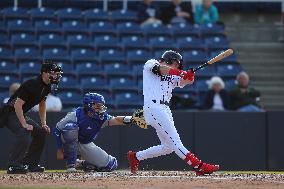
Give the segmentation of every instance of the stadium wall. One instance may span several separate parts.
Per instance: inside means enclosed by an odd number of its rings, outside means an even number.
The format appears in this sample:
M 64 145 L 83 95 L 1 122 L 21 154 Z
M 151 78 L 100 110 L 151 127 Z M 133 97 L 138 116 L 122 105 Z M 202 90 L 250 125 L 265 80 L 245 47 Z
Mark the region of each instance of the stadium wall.
M 282 149 L 284 128 L 283 125 L 284 121 L 283 112 L 249 113 L 227 112 L 187 112 L 179 111 L 174 113 L 174 117 L 177 129 L 184 144 L 190 150 L 197 154 L 203 160 L 220 164 L 222 170 L 271 170 L 275 171 L 284 170 L 284 152 Z M 126 154 L 128 150 L 141 150 L 160 143 L 153 128 L 146 130 L 141 129 L 135 126 L 113 126 L 115 127 L 106 128 L 102 130 L 95 143 L 117 158 L 119 162 L 119 168 L 123 169 L 127 168 L 127 159 Z M 181 161 L 174 153 L 170 155 L 141 162 L 144 169 L 165 170 L 190 170 L 183 161 Z M 41 164 L 46 166 L 49 169 L 60 169 L 64 168 L 64 161 L 56 161 L 56 149 L 55 140 L 51 134 L 47 138 Z M 5 128 L 0 130 L 0 149 L 2 149 L 0 155 L 0 169 L 5 169 L 7 162 L 9 150 L 13 141 L 11 133 Z M 47 117 L 49 126 L 53 127 L 66 113 L 48 113 Z M 124 115 L 124 112 L 113 112 L 113 115 Z M 33 119 L 38 120 L 37 114 L 32 114 Z

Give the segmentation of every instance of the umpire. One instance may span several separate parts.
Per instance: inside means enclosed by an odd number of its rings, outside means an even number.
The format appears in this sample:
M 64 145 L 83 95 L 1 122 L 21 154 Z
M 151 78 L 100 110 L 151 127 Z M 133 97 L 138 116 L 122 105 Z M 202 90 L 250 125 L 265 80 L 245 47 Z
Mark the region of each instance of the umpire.
M 4 106 L 0 110 L 0 127 L 6 126 L 13 134 L 15 137 L 15 141 L 9 155 L 8 169 L 7 174 L 24 174 L 28 172 L 43 172 L 45 168 L 38 165 L 45 143 L 45 134 L 50 133 L 50 129 L 46 123 L 46 102 L 45 102 L 47 95 L 51 92 L 51 88 L 58 85 L 61 77 L 62 71 L 61 67 L 55 63 L 50 61 L 47 61 L 42 63 L 41 73 L 38 77 L 30 79 L 24 82 L 20 87 Z M 31 108 L 39 103 L 39 116 L 41 123 L 40 126 L 32 120 L 26 114 Z M 32 137 L 32 141 L 30 141 Z

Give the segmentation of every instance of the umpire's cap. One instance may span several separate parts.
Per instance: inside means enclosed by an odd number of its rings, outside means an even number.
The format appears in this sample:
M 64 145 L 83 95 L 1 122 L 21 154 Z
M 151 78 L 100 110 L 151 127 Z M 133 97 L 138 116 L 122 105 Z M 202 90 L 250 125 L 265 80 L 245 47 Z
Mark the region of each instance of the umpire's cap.
M 177 52 L 172 50 L 169 50 L 165 51 L 162 55 L 160 59 L 161 61 L 165 61 L 167 65 L 168 64 L 172 64 L 173 63 L 172 61 L 174 60 L 178 62 L 179 62 L 180 66 L 179 65 L 179 69 L 183 69 L 183 61 L 182 56 Z
M 41 73 L 46 72 L 46 73 L 53 72 L 62 72 L 62 67 L 56 63 L 50 60 L 45 60 L 42 64 L 41 69 Z

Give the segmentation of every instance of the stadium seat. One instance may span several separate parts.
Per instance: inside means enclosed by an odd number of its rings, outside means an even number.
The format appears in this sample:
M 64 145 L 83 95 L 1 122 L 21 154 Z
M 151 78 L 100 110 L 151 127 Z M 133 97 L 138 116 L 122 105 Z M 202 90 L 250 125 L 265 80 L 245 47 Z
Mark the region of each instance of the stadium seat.
M 49 8 L 45 7 L 40 7 L 42 8 L 34 8 L 30 9 L 29 13 L 30 13 L 31 18 L 34 22 L 36 21 L 49 19 L 47 20 L 54 20 L 56 19 L 55 14 L 55 13 L 54 9 Z
M 206 46 L 203 40 L 199 38 L 195 37 L 191 37 L 189 36 L 187 37 L 178 37 L 177 40 L 177 47 L 180 51 L 193 50 L 193 49 L 200 50 L 205 50 L 206 48 Z
M 75 71 L 74 66 L 73 68 L 73 64 L 68 61 L 65 61 L 61 62 L 56 63 L 61 66 L 63 70 L 63 73 L 74 73 Z
M 41 47 L 41 49 L 52 48 L 61 48 L 66 49 L 66 43 L 64 39 L 63 35 L 60 35 L 55 33 L 52 33 L 48 34 L 43 34 L 39 36 L 39 43 Z
M 95 61 L 96 59 L 96 52 L 93 50 L 81 48 L 81 49 L 72 50 L 71 53 L 71 55 L 73 62 L 80 61 Z
M 82 103 L 82 99 L 83 95 L 81 93 L 73 91 L 70 91 L 66 92 L 58 92 L 57 96 L 61 99 L 63 105 L 63 109 L 68 108 L 73 108 L 81 105 Z
M 138 95 L 134 93 L 124 93 L 120 94 L 116 94 L 115 97 L 115 103 L 117 108 L 120 109 L 134 109 L 141 108 L 142 104 L 143 106 L 143 101 L 141 95 Z
M 160 36 L 171 37 L 171 32 L 165 25 L 161 24 L 148 24 L 150 25 L 146 25 L 141 28 L 144 33 L 144 35 L 149 36 L 147 37 L 154 36 Z
M 229 64 L 223 65 L 219 64 L 217 67 L 217 74 L 222 77 L 236 77 L 237 75 L 241 70 L 241 68 L 239 64 Z
M 35 22 L 35 29 L 38 35 L 41 34 L 45 34 L 56 33 L 60 35 L 62 33 L 61 28 L 58 22 L 51 20 L 47 20 L 48 19 L 44 20 L 40 20 Z
M 0 46 L 5 46 L 9 47 L 11 45 L 10 42 L 8 35 L 4 33 L 0 33 Z
M 204 77 L 208 77 L 208 78 L 212 77 L 216 75 L 216 70 L 214 65 L 210 65 L 210 66 L 205 67 L 207 68 L 202 68 L 202 69 L 196 72 L 196 76 L 199 77 L 199 76 Z
M 9 48 L 0 46 L 0 58 L 3 59 L 11 59 L 13 56 L 12 50 Z
M 39 62 L 25 62 L 27 63 L 23 63 L 19 64 L 19 70 L 21 73 L 21 74 L 25 73 L 30 74 L 39 74 L 40 72 L 41 67 L 41 63 Z
M 17 61 L 26 60 L 38 60 L 42 57 L 41 56 L 39 49 L 37 48 L 25 47 L 27 48 L 19 48 L 15 49 L 15 56 L 17 60 Z
M 83 13 L 85 20 L 87 23 L 101 21 L 109 21 L 109 17 L 108 12 L 104 11 L 100 9 L 94 8 L 96 9 L 90 9 L 83 12 Z
M 129 10 L 116 10 L 112 11 L 110 15 L 110 19 L 116 23 L 121 22 L 128 22 L 126 21 L 132 22 L 136 22 L 137 18 L 136 16 L 136 12 Z
M 208 88 L 209 80 L 199 79 L 198 79 L 194 82 L 195 88 L 198 89 L 196 90 L 200 92 L 204 92 L 208 91 Z
M 12 34 L 17 33 L 21 33 L 25 32 L 34 33 L 34 29 L 32 25 L 32 22 L 27 20 L 19 19 L 15 20 L 12 20 L 8 21 L 7 25 L 8 27 L 9 33 Z
M 122 37 L 121 41 L 121 45 L 124 50 L 141 49 L 148 50 L 149 48 L 147 42 L 144 37 L 139 37 L 141 36 L 132 35 L 134 36 L 128 36 Z
M 237 62 L 237 57 L 235 53 L 230 56 L 225 58 L 226 59 L 221 60 L 222 64 L 227 63 L 232 64 L 236 64 Z M 210 58 L 212 58 L 216 56 L 222 52 L 224 52 L 224 50 L 217 50 L 215 51 L 211 51 L 210 54 Z
M 81 20 L 82 18 L 81 11 L 79 9 L 68 7 L 69 8 L 65 8 L 57 10 L 56 14 L 58 18 L 61 22 L 69 20 Z
M 127 51 L 127 62 L 132 64 L 144 62 L 145 63 L 149 58 L 150 60 L 151 56 L 150 52 L 146 51 L 147 50 L 143 50 L 137 49 L 139 50 L 133 50 Z
M 224 25 L 220 24 L 208 23 L 209 24 L 204 24 L 200 25 L 200 30 L 202 37 L 215 36 L 223 37 L 225 36 L 224 31 Z
M 80 80 L 81 87 L 84 89 L 82 90 L 87 89 L 99 89 L 106 88 L 107 84 L 107 82 L 105 78 L 100 76 L 84 76 L 86 77 L 82 77 Z
M 174 50 L 176 49 L 175 42 L 173 39 L 162 36 L 158 36 L 160 37 L 155 37 L 150 39 L 149 41 L 149 45 L 150 45 L 152 50 L 158 50 L 162 49 L 160 50 L 170 49 Z
M 71 74 L 65 74 L 67 73 L 63 74 L 61 79 L 60 82 L 59 87 L 62 89 L 76 89 L 78 88 L 78 84 L 79 84 L 75 75 Z
M 137 89 L 135 80 L 130 79 L 127 77 L 119 77 L 117 78 L 110 78 L 109 83 L 110 83 L 109 85 L 112 90 L 116 92 L 129 91 L 137 91 Z
M 224 49 L 228 49 L 229 47 L 229 42 L 225 37 L 221 37 L 215 36 L 216 37 L 211 37 L 205 38 L 205 42 L 207 45 L 210 51 L 219 50 L 219 49 L 223 50 Z
M 207 53 L 203 51 L 197 50 L 193 50 L 191 51 L 184 51 L 181 53 L 183 57 L 183 61 L 187 64 L 191 65 L 192 64 L 198 64 L 206 62 L 208 58 L 207 55 Z
M 82 74 L 87 75 L 91 75 L 95 73 L 99 73 L 104 71 L 103 70 L 99 63 L 96 61 L 92 61 L 94 62 L 90 61 L 90 62 L 88 61 L 84 62 L 86 61 L 80 61 L 79 63 L 79 61 L 75 63 L 76 67 L 77 74 L 78 72 L 81 76 Z
M 72 20 L 68 21 L 64 21 L 62 24 L 62 28 L 65 34 L 65 35 L 72 34 L 83 34 L 87 35 L 88 34 L 88 30 L 86 24 L 82 22 L 75 20 Z
M 143 74 L 143 72 L 144 64 L 136 64 L 138 65 L 133 65 L 133 76 L 137 78 L 142 78 Z M 138 81 L 140 81 L 139 79 Z M 139 83 L 138 84 L 139 86 Z
M 120 49 L 119 40 L 119 39 L 113 36 L 109 35 L 103 35 L 105 36 L 101 36 L 95 37 L 94 42 L 95 48 L 99 50 L 108 49 L 112 48 L 113 49 Z
M 117 34 L 115 26 L 112 23 L 108 22 L 101 21 L 99 22 L 90 23 L 90 33 L 92 33 L 92 35 L 96 37 L 96 36 L 103 35 L 111 35 L 116 36 Z
M 51 59 L 56 61 L 60 61 L 69 60 L 70 58 L 67 51 L 65 49 L 59 48 L 48 48 L 43 50 L 43 58 L 47 59 Z
M 67 39 L 68 45 L 70 49 L 75 48 L 91 48 L 89 47 L 93 48 L 93 46 L 91 42 L 91 38 L 87 35 L 78 34 L 74 35 L 71 35 L 67 36 Z
M 197 39 L 200 35 L 200 31 L 198 26 L 196 25 L 189 24 L 183 23 L 175 23 L 177 24 L 173 24 L 168 28 L 170 28 L 170 32 L 171 30 L 173 36 L 186 37 L 197 37 Z
M 112 78 L 112 76 L 121 76 L 123 77 L 124 75 L 129 74 L 129 70 L 130 72 L 129 66 L 122 63 L 109 63 L 111 64 L 106 64 L 104 65 L 104 69 L 105 73 L 109 76 L 108 77 Z
M 18 7 L 10 7 L 2 9 L 1 14 L 2 12 L 3 18 L 6 20 L 4 21 L 15 19 L 29 19 L 29 16 L 27 12 L 27 9 Z
M 4 74 L 0 74 L 0 87 L 3 88 L 8 88 L 11 84 L 15 82 L 19 82 L 20 81 L 19 78 L 18 74 L 14 73 L 2 73 Z
M 109 62 L 124 62 L 125 60 L 125 56 L 123 52 L 124 51 L 122 51 L 111 49 L 107 50 L 103 50 L 99 51 L 99 58 L 100 60 L 103 64 Z
M 19 34 L 15 34 L 11 36 L 11 42 L 14 48 L 26 46 L 24 47 L 37 47 L 38 45 L 37 40 L 35 36 L 27 33 L 21 33 Z
M 2 106 L 2 102 L 3 102 L 5 98 L 9 97 L 9 94 L 8 89 L 4 88 L 0 88 L 0 103 Z
M 117 28 L 118 33 L 121 37 L 125 36 L 134 35 L 139 36 L 143 36 L 143 31 L 141 29 L 139 24 L 132 22 L 125 22 L 121 23 L 118 23 L 116 28 Z
M 0 63 L 0 74 L 9 73 L 16 73 L 18 71 L 17 64 L 11 61 L 9 61 L 1 60 Z
M 39 73 L 21 73 L 21 83 L 22 83 L 28 80 L 29 79 L 33 78 L 38 77 Z
M 224 78 L 225 85 L 225 89 L 229 91 L 236 87 L 237 86 L 237 82 L 236 79 L 228 79 Z

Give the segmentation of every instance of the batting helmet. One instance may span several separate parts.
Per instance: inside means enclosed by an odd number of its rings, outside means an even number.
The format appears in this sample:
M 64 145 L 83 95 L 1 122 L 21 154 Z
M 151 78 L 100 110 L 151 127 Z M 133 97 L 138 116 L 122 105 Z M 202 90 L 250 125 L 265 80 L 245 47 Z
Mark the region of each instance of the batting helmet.
M 97 93 L 93 93 L 89 92 L 90 93 L 86 93 L 83 98 L 83 103 L 85 111 L 87 111 L 92 118 L 98 119 L 102 120 L 106 111 L 105 101 L 103 96 Z M 99 110 L 95 110 L 93 107 L 94 104 L 98 104 L 97 103 L 103 104 L 103 105 Z
M 183 61 L 182 56 L 178 53 L 172 50 L 169 50 L 165 51 L 162 55 L 160 59 L 161 61 L 165 61 L 167 65 L 168 63 L 169 65 L 173 63 L 172 61 L 174 60 L 178 62 L 179 64 L 179 69 L 183 69 Z

